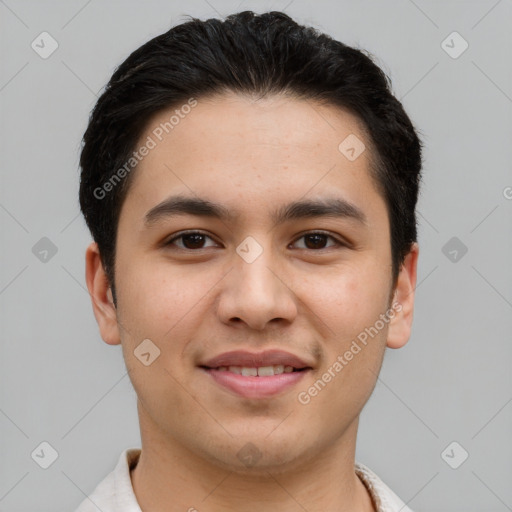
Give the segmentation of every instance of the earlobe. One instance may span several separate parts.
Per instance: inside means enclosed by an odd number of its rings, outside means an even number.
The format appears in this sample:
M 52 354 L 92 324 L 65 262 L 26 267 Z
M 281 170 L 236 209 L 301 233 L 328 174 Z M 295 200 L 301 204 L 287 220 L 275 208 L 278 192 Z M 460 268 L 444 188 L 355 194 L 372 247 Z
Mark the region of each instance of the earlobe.
M 419 247 L 416 242 L 412 244 L 410 252 L 406 256 L 400 269 L 392 305 L 395 314 L 389 324 L 387 340 L 387 346 L 394 349 L 403 347 L 408 341 L 410 337 L 412 327 L 417 270 L 417 265 L 419 253 Z
M 103 267 L 98 246 L 96 242 L 92 242 L 88 247 L 86 251 L 86 281 L 92 303 L 93 310 L 102 338 L 106 343 L 114 345 L 121 343 L 117 319 L 117 312 L 114 304 L 109 282 Z

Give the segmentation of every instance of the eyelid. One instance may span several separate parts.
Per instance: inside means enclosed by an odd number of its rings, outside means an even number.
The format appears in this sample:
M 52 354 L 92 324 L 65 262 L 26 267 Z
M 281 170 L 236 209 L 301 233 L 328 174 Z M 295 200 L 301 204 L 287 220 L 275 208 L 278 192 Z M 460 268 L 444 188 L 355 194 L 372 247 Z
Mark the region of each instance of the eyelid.
M 325 236 L 332 239 L 336 242 L 336 247 L 349 247 L 350 243 L 342 238 L 335 235 L 328 231 L 322 230 L 306 230 L 298 235 L 290 245 L 294 244 L 306 235 L 313 235 L 317 234 Z M 191 230 L 186 230 L 175 233 L 172 237 L 163 243 L 163 247 L 171 245 L 175 241 L 188 234 L 197 234 L 202 235 L 211 239 L 215 242 L 218 243 L 212 235 L 204 231 L 196 229 L 189 229 Z M 321 252 L 332 248 L 333 246 L 320 249 L 309 249 L 307 248 L 299 250 L 308 250 L 316 252 Z M 179 249 L 190 252 L 197 252 L 206 248 L 194 249 L 183 249 L 180 247 L 176 247 Z
M 172 235 L 172 237 L 163 242 L 163 247 L 170 245 L 175 241 L 186 235 L 193 234 L 197 234 L 202 235 L 209 238 L 218 243 L 213 236 L 206 232 L 201 230 L 195 229 L 189 229 L 191 230 L 186 230 L 178 232 Z M 191 251 L 189 252 L 195 251 L 191 249 L 183 249 L 180 247 L 177 248 L 186 251 Z M 201 249 L 194 249 L 199 252 Z
M 333 233 L 329 231 L 320 229 L 309 229 L 311 230 L 306 230 L 298 234 L 298 235 L 295 240 L 295 241 L 307 235 L 316 235 L 314 234 L 324 235 L 332 238 L 341 244 L 345 244 L 348 245 L 348 242 L 344 240 L 341 236 Z

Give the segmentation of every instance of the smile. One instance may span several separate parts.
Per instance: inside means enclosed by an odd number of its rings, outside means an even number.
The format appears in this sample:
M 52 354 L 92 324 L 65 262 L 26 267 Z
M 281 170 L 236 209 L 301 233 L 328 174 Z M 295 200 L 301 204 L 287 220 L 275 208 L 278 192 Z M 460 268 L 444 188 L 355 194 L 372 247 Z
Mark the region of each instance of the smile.
M 300 369 L 287 365 L 288 366 L 280 365 L 275 365 L 271 366 L 252 367 L 238 366 L 221 366 L 217 368 L 210 368 L 218 371 L 226 371 L 247 377 L 252 376 L 258 376 L 263 377 L 282 374 L 285 373 L 291 373 L 295 371 L 300 371 Z
M 276 396 L 291 388 L 304 378 L 306 374 L 310 372 L 311 368 L 296 369 L 290 366 L 276 365 L 275 366 L 255 367 L 245 367 L 235 366 L 214 368 L 200 367 L 200 369 L 208 375 L 215 386 L 234 394 L 239 397 L 254 399 L 263 399 Z

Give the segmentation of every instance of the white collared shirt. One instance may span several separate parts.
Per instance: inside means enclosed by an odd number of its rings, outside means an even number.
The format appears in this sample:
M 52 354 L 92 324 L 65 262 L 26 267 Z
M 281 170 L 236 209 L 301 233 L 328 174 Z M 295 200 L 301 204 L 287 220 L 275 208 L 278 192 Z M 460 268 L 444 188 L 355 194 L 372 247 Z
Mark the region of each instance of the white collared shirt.
M 130 469 L 135 467 L 142 449 L 132 448 L 123 451 L 114 470 L 109 473 L 96 487 L 90 495 L 83 500 L 75 512 L 142 512 L 133 490 L 130 474 Z M 396 494 L 372 471 L 364 465 L 355 461 L 355 472 L 366 487 L 375 504 L 377 512 L 412 512 Z

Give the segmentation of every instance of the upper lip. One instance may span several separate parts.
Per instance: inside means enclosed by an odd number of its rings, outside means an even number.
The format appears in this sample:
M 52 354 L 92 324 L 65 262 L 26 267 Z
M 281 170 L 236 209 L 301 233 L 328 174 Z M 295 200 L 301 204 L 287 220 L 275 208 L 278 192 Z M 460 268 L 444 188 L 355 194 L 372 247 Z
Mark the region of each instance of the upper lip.
M 211 368 L 216 368 L 224 366 L 259 367 L 279 365 L 290 366 L 299 369 L 306 368 L 310 368 L 310 365 L 299 357 L 291 353 L 281 350 L 269 350 L 256 353 L 243 350 L 237 350 L 223 353 L 204 362 L 199 366 L 205 366 Z

